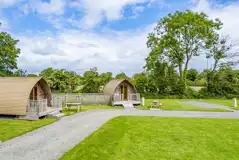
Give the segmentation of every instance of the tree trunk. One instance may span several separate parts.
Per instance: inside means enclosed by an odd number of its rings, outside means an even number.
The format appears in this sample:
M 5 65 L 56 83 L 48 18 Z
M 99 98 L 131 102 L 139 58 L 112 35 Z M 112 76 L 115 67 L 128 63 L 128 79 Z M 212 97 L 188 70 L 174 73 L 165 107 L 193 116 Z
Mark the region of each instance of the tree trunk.
M 187 85 L 187 80 L 188 66 L 189 60 L 187 60 L 185 64 L 185 66 L 183 74 L 183 79 L 184 91 L 186 89 Z
M 184 86 L 183 88 L 184 84 L 183 77 L 184 79 L 183 74 L 182 64 L 180 64 L 179 67 L 180 78 L 180 82 L 181 92 L 184 93 Z

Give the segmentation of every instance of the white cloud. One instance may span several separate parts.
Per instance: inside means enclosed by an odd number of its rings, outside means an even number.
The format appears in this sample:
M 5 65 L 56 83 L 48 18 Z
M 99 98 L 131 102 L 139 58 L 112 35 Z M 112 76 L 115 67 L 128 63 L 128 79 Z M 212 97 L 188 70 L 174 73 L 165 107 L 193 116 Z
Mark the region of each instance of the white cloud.
M 98 24 L 102 22 L 105 19 L 109 21 L 122 19 L 121 18 L 123 17 L 124 7 L 131 5 L 132 6 L 139 4 L 150 4 L 157 1 L 163 1 L 161 0 L 96 0 L 83 0 L 79 1 L 74 1 L 70 6 L 75 7 L 82 11 L 83 10 L 84 11 L 84 15 L 82 19 L 81 20 L 81 25 L 84 29 L 93 28 Z
M 30 7 L 28 3 L 24 3 L 26 4 L 23 4 L 19 6 L 19 10 L 25 15 L 27 15 L 30 11 Z
M 25 35 L 16 37 L 20 40 L 19 46 L 22 53 L 19 59 L 19 67 L 34 73 L 51 66 L 55 68 L 64 68 L 81 73 L 86 70 L 94 66 L 98 67 L 100 72 L 110 71 L 114 73 L 125 72 L 130 75 L 134 73 L 142 70 L 148 51 L 146 44 L 147 33 L 151 30 L 151 25 L 147 28 L 134 31 L 129 31 L 121 32 L 108 30 L 102 31 L 105 33 L 99 34 L 91 32 L 87 32 L 76 30 L 68 30 L 59 32 L 55 35 L 47 33 L 45 34 Z
M 51 14 L 56 15 L 60 15 L 64 14 L 64 12 L 66 5 L 66 0 L 50 0 L 50 2 L 43 1 L 39 0 L 30 0 L 30 5 L 32 10 L 35 12 L 39 13 L 41 15 L 49 15 Z
M 9 24 L 7 20 L 0 17 L 0 24 L 1 22 L 0 29 L 0 33 L 2 31 L 6 31 L 10 28 Z
M 12 6 L 16 4 L 18 1 L 19 0 L 0 0 L 0 8 L 4 7 L 2 8 Z
M 237 2 L 225 5 L 219 4 L 212 4 L 207 0 L 199 0 L 195 8 L 192 9 L 195 11 L 202 11 L 206 13 L 209 17 L 213 19 L 218 18 L 222 21 L 224 25 L 223 24 L 222 33 L 225 34 L 229 34 L 232 39 L 238 41 L 239 39 L 239 31 L 238 33 L 239 19 L 238 17 L 239 13 L 239 3 Z

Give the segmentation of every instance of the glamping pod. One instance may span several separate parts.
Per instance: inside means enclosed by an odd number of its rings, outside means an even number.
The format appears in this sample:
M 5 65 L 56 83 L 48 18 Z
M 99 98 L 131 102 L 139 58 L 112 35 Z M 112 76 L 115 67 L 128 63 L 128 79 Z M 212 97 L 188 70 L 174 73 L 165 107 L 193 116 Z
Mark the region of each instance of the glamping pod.
M 119 105 L 123 105 L 126 103 L 131 103 L 134 105 L 139 105 L 140 103 L 140 95 L 141 94 L 137 93 L 135 86 L 129 81 L 125 79 L 118 79 L 110 81 L 105 87 L 104 90 L 104 94 L 106 95 L 110 95 L 112 100 L 112 105 L 114 106 Z
M 51 90 L 49 86 L 45 80 L 41 77 L 0 77 L 0 115 L 5 115 L 28 116 L 34 116 L 38 118 L 42 116 L 44 116 L 51 112 L 56 110 L 56 108 L 53 108 L 51 102 L 52 104 L 52 95 Z

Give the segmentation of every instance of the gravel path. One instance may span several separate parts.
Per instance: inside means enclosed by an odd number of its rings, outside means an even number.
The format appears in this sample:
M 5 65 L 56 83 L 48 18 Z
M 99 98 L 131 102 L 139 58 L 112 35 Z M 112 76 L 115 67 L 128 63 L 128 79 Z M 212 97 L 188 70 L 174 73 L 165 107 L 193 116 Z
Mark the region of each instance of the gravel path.
M 182 103 L 191 105 L 196 106 L 207 108 L 219 108 L 228 110 L 233 111 L 237 111 L 227 106 L 225 106 L 217 104 L 213 104 L 204 102 L 194 101 L 182 101 Z
M 65 117 L 54 123 L 38 129 L 0 144 L 0 159 L 5 160 L 56 160 L 60 157 L 67 151 L 73 147 L 110 119 L 121 115 L 144 116 L 154 116 L 177 117 L 190 117 L 213 118 L 239 118 L 239 114 L 235 112 L 199 112 L 177 111 L 144 111 L 133 109 L 126 109 L 124 110 L 104 110 L 90 111 L 79 113 L 69 117 Z

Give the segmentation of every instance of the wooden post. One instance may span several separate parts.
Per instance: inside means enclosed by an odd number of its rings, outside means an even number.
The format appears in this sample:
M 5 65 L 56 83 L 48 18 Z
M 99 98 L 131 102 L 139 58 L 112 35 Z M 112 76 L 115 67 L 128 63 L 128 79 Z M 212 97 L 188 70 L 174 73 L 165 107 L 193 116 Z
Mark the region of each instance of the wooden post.
M 140 105 L 144 106 L 145 104 L 145 100 L 143 96 L 142 99 L 142 104 Z
M 67 102 L 67 95 L 65 95 L 65 106 Z
M 234 108 L 237 108 L 237 99 L 235 98 L 233 98 L 234 104 Z
M 39 108 L 40 106 L 38 102 L 39 101 L 33 100 L 36 106 L 37 114 L 39 117 L 40 109 Z

